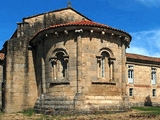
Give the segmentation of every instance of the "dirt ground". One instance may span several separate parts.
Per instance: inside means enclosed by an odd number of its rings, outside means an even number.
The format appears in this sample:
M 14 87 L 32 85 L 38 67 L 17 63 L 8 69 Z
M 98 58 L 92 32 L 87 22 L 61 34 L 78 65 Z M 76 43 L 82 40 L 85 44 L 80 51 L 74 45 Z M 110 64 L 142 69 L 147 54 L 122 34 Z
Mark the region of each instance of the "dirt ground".
M 160 116 L 150 115 L 145 115 L 141 114 L 137 111 L 130 111 L 128 112 L 119 113 L 111 114 L 104 114 L 90 115 L 86 115 L 70 116 L 51 116 L 47 115 L 35 114 L 31 116 L 28 116 L 21 113 L 9 114 L 0 114 L 0 120 L 138 120 L 136 119 L 141 120 L 160 120 Z

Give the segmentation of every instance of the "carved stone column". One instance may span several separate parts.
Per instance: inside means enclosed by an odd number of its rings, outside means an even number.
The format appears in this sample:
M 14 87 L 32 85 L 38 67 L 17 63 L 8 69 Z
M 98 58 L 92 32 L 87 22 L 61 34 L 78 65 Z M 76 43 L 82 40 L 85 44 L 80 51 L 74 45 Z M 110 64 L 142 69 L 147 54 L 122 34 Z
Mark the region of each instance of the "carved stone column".
M 62 56 L 64 57 L 65 67 L 65 80 L 68 80 L 68 71 L 69 67 L 68 64 L 69 56 L 67 55 Z
M 114 81 L 113 80 L 113 63 L 114 63 L 111 59 L 110 64 L 110 82 Z
M 97 61 L 97 77 L 100 78 L 101 78 L 101 73 L 100 75 L 101 71 L 100 67 L 101 63 L 102 57 L 101 55 L 97 56 L 96 55 Z
M 56 66 L 57 62 L 57 57 L 53 57 L 49 59 L 51 60 L 50 61 L 52 65 L 52 71 L 53 69 L 52 73 L 52 77 L 55 81 L 57 78 Z

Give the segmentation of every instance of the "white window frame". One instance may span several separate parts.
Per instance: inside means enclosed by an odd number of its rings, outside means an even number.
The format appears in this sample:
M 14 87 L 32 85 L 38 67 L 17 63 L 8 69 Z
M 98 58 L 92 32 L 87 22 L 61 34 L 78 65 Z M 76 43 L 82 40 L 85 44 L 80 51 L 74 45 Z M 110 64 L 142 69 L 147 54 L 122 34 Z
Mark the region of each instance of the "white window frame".
M 132 65 L 128 65 L 128 83 L 133 84 L 134 82 L 134 73 L 133 66 Z
M 156 84 L 156 68 L 151 68 L 151 82 L 152 86 L 154 84 Z

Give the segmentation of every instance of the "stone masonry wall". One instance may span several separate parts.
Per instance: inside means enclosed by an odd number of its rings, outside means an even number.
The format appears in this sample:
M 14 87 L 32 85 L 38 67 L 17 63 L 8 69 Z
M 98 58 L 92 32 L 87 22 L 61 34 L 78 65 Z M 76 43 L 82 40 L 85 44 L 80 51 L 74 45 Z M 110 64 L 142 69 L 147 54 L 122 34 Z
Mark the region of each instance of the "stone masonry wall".
M 31 17 L 25 18 L 24 18 L 23 22 L 28 23 L 30 28 L 28 31 L 31 36 L 32 36 L 38 32 L 42 29 L 47 28 L 54 25 L 67 23 L 68 22 L 80 21 L 84 19 L 84 20 L 88 19 L 86 18 L 85 17 L 78 14 L 74 11 L 71 9 L 70 8 L 60 11 L 55 11 L 46 13 Z
M 4 106 L 4 110 L 7 112 L 15 112 L 30 108 L 32 108 L 36 101 L 35 109 L 40 112 L 43 111 L 43 113 L 48 112 L 54 112 L 60 110 L 69 110 L 88 111 L 92 111 L 93 108 L 97 111 L 118 110 L 123 110 L 126 103 L 124 99 L 125 92 L 126 88 L 125 79 L 125 68 L 124 70 L 125 62 L 125 42 L 119 37 L 125 33 L 122 33 L 119 35 L 110 35 L 115 31 L 109 30 L 109 34 L 101 35 L 102 31 L 99 29 L 95 30 L 101 32 L 94 32 L 91 36 L 90 30 L 86 31 L 86 30 L 81 34 L 74 31 L 80 28 L 73 27 L 76 28 L 68 34 L 63 32 L 66 29 L 58 29 L 61 31 L 60 34 L 55 34 L 56 31 L 51 31 L 54 33 L 47 33 L 38 38 L 37 42 L 35 42 L 35 46 L 29 46 L 28 42 L 33 36 L 41 30 L 53 25 L 83 20 L 87 18 L 73 10 L 69 8 L 61 10 L 37 15 L 32 17 L 24 18 L 22 23 L 18 23 L 17 34 L 17 38 L 13 38 L 9 40 L 7 45 L 5 49 L 7 50 L 5 65 L 5 81 Z M 100 54 L 100 49 L 106 49 L 113 52 L 114 62 L 113 70 L 114 77 L 113 81 L 109 81 L 109 79 L 103 80 L 97 79 L 97 60 L 96 56 Z M 54 79 L 53 76 L 53 70 L 52 65 L 50 60 L 53 59 L 53 51 L 60 48 L 64 50 L 69 57 L 67 67 L 68 69 L 67 78 L 62 80 Z M 116 34 L 121 32 L 115 32 Z
M 5 49 L 7 50 L 6 59 L 5 73 L 6 73 L 5 77 L 6 81 L 5 86 L 4 101 L 4 107 L 3 107 L 6 112 L 14 112 L 33 107 L 38 95 L 39 95 L 46 92 L 45 89 L 45 85 L 47 88 L 45 81 L 45 76 L 42 75 L 42 72 L 44 75 L 45 71 L 44 65 L 43 55 L 39 54 L 41 57 L 40 63 L 43 63 L 40 69 L 40 70 L 35 67 L 39 64 L 35 63 L 36 57 L 31 55 L 36 54 L 29 50 L 28 49 L 28 43 L 35 33 L 39 32 L 40 30 L 48 27 L 52 25 L 69 22 L 74 21 L 78 21 L 87 18 L 85 18 L 79 14 L 78 14 L 73 10 L 68 8 L 63 10 L 50 12 L 26 18 L 24 18 L 22 23 L 18 23 L 17 32 L 17 38 L 13 38 L 8 41 L 8 44 Z M 39 79 L 43 79 L 44 82 L 39 81 Z M 42 89 L 41 84 L 43 84 L 43 88 Z M 37 75 L 37 73 L 39 74 L 41 75 Z
M 113 110 L 114 111 L 121 111 L 125 109 L 124 107 L 126 103 L 124 102 L 123 97 L 122 91 L 125 89 L 122 83 L 126 79 L 122 77 L 122 72 L 124 68 L 122 67 L 125 61 L 125 48 L 121 46 L 124 45 L 123 44 L 119 37 L 114 36 L 110 39 L 108 35 L 100 36 L 99 32 L 94 32 L 94 34 L 90 35 L 90 31 L 85 30 L 79 35 L 73 31 L 69 31 L 68 36 L 62 33 L 58 36 L 52 34 L 48 34 L 48 36 L 37 42 L 35 49 L 36 64 L 38 69 L 39 69 L 36 74 L 40 75 L 41 71 L 40 69 L 42 54 L 44 58 L 45 62 L 46 93 L 39 96 L 36 103 L 35 108 L 37 112 L 50 113 L 57 113 L 58 111 L 62 111 L 77 110 L 82 112 L 101 111 L 101 112 Z M 102 48 L 106 48 L 110 49 L 113 53 L 115 58 L 114 65 L 114 79 L 110 82 L 108 79 L 100 80 L 97 77 L 97 60 L 96 55 L 99 55 Z M 50 60 L 53 56 L 53 51 L 59 48 L 66 50 L 69 56 L 68 67 L 68 79 L 63 81 L 56 80 L 52 77 L 53 75 L 53 69 Z M 38 84 L 41 86 L 38 88 L 42 88 L 42 84 Z M 40 81 L 41 77 L 37 80 Z M 125 107 L 129 109 L 129 106 Z
M 20 38 L 18 39 L 10 39 L 12 40 L 8 41 L 6 59 L 6 71 L 5 94 L 5 100 L 4 107 L 5 105 L 4 111 L 7 112 L 15 112 L 23 110 L 28 108 L 32 108 L 34 105 L 36 98 L 37 94 L 37 90 L 35 78 L 32 56 L 30 51 L 28 51 L 28 40 L 27 42 L 26 38 Z

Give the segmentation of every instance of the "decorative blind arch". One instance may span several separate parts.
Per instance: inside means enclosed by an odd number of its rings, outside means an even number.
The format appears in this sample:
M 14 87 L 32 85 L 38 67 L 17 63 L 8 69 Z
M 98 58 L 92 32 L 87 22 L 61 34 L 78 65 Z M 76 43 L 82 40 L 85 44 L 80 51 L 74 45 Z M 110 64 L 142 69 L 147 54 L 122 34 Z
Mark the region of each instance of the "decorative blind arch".
M 114 73 L 113 69 L 114 71 L 113 67 L 114 69 L 114 61 L 115 59 L 112 51 L 108 48 L 103 48 L 101 49 L 100 50 L 99 55 L 96 56 L 97 60 L 97 75 L 98 79 L 101 79 L 102 81 L 109 82 L 113 82 L 114 76 L 113 72 Z
M 51 62 L 52 68 L 52 80 L 57 82 L 66 81 L 68 78 L 68 62 L 69 56 L 66 50 L 62 48 L 58 48 L 54 50 L 52 54 L 52 56 L 49 61 Z

